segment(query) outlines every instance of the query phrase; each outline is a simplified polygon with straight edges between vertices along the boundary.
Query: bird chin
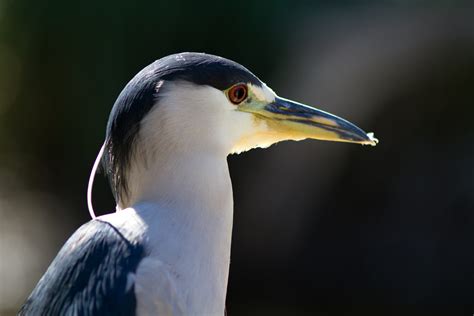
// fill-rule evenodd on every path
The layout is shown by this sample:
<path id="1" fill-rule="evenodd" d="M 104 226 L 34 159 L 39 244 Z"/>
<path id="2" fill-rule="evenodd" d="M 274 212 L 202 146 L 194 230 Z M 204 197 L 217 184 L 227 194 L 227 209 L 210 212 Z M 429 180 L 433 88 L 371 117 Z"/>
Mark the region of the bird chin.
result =
<path id="1" fill-rule="evenodd" d="M 230 154 L 238 154 L 249 151 L 249 150 L 257 148 L 267 148 L 272 145 L 279 141 L 280 140 L 274 140 L 269 137 L 265 138 L 261 137 L 252 137 L 248 138 L 244 138 L 240 140 L 235 144 L 231 150 Z"/>
<path id="2" fill-rule="evenodd" d="M 230 154 L 238 154 L 257 148 L 267 148 L 276 143 L 289 140 L 298 141 L 308 138 L 300 135 L 289 133 L 283 133 L 275 131 L 271 131 L 259 132 L 258 133 L 242 137 L 236 142 L 231 151 Z"/>

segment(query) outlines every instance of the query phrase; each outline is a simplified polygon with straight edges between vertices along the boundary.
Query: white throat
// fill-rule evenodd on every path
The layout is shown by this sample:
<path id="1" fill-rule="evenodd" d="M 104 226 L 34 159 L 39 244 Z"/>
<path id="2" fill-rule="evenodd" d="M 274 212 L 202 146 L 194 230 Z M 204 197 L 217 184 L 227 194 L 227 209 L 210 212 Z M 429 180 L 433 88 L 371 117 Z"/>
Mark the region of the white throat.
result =
<path id="1" fill-rule="evenodd" d="M 156 180 L 150 184 L 149 191 L 133 207 L 145 222 L 150 258 L 158 261 L 167 268 L 169 281 L 176 292 L 174 301 L 181 302 L 179 309 L 185 314 L 192 311 L 215 315 L 224 313 L 230 257 L 233 214 L 232 188 L 225 157 L 202 156 L 178 157 L 166 167 L 151 171 L 149 175 Z"/>

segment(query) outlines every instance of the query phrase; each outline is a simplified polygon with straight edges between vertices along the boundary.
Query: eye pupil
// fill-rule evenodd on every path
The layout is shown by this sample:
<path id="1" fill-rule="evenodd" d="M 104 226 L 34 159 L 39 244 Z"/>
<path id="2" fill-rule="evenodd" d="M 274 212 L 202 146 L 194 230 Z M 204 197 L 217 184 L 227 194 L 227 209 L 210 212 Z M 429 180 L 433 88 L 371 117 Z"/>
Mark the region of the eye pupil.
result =
<path id="1" fill-rule="evenodd" d="M 231 88 L 228 94 L 229 99 L 232 103 L 237 104 L 241 103 L 247 96 L 247 86 L 244 84 L 238 84 Z"/>
<path id="2" fill-rule="evenodd" d="M 244 93 L 242 88 L 238 88 L 237 90 L 236 88 L 235 94 L 236 98 L 240 99 Z"/>

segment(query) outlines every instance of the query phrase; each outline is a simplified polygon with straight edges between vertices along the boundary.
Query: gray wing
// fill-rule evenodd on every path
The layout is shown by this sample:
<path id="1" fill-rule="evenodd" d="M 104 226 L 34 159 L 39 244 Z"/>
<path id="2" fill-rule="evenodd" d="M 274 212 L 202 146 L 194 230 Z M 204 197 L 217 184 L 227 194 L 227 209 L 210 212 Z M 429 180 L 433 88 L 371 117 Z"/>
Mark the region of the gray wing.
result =
<path id="1" fill-rule="evenodd" d="M 132 242 L 127 239 L 113 226 L 109 223 L 95 219 L 80 227 L 70 238 L 62 248 L 21 309 L 18 315 L 135 315 L 136 303 L 133 280 L 133 275 L 145 252 L 143 246 L 138 242 Z"/>

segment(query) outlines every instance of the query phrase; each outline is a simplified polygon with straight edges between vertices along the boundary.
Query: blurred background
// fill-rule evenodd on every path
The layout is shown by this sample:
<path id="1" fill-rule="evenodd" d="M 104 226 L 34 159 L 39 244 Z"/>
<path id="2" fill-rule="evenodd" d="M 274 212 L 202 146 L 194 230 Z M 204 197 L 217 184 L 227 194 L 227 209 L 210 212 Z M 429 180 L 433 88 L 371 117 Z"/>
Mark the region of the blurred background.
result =
<path id="1" fill-rule="evenodd" d="M 248 67 L 282 96 L 311 104 L 351 120 L 368 131 L 373 131 L 381 141 L 376 148 L 314 141 L 280 143 L 266 150 L 257 150 L 228 158 L 234 186 L 235 212 L 232 260 L 227 305 L 229 315 L 473 315 L 474 307 L 474 4 L 469 1 L 392 1 L 383 5 L 378 1 L 364 1 L 356 5 L 345 2 L 301 1 L 140 1 L 110 0 L 62 1 L 0 0 L 0 315 L 14 315 L 69 235 L 88 218 L 85 195 L 90 168 L 104 139 L 105 126 L 111 106 L 127 81 L 146 65 L 163 56 L 180 51 L 208 52 L 233 59 Z M 106 179 L 98 175 L 94 194 L 96 211 L 110 213 L 115 207 Z"/>

